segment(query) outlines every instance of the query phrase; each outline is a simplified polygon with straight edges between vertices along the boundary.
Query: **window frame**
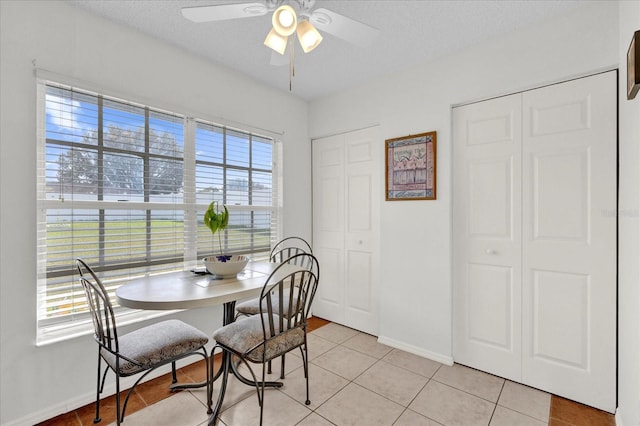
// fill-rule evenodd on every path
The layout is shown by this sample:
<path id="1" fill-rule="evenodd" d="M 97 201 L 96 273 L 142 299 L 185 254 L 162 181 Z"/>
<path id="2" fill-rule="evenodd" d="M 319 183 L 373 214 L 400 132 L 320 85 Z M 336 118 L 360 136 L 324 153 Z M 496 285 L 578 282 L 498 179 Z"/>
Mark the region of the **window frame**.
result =
<path id="1" fill-rule="evenodd" d="M 255 255 L 256 260 L 267 258 L 269 248 L 281 235 L 281 198 L 282 178 L 279 164 L 282 157 L 282 144 L 276 137 L 237 128 L 200 118 L 196 119 L 177 113 L 167 114 L 182 117 L 183 141 L 182 163 L 183 167 L 183 186 L 182 201 L 169 204 L 150 202 L 148 195 L 148 178 L 145 177 L 144 201 L 131 201 L 126 203 L 126 210 L 144 209 L 149 217 L 151 210 L 181 210 L 183 214 L 183 228 L 184 248 L 181 258 L 143 261 L 137 263 L 133 275 L 159 273 L 180 269 L 191 269 L 199 265 L 198 228 L 208 204 L 199 203 L 196 196 L 196 167 L 198 163 L 195 150 L 196 142 L 196 126 L 201 123 L 249 136 L 249 145 L 253 136 L 271 142 L 271 196 L 269 205 L 251 206 L 251 194 L 247 205 L 228 205 L 230 212 L 263 211 L 270 217 L 269 245 Z M 93 329 L 88 312 L 68 314 L 57 319 L 48 318 L 44 312 L 47 306 L 46 295 L 48 277 L 72 276 L 70 293 L 81 291 L 74 265 L 47 271 L 47 251 L 46 242 L 48 209 L 61 207 L 65 200 L 47 200 L 46 153 L 49 142 L 46 137 L 46 95 L 48 86 L 74 90 L 88 95 L 141 107 L 145 110 L 146 146 L 144 153 L 134 153 L 146 164 L 153 158 L 168 157 L 149 152 L 149 117 L 151 113 L 167 113 L 161 109 L 118 98 L 86 89 L 77 84 L 66 84 L 57 79 L 37 77 L 38 170 L 37 207 L 38 250 L 37 257 L 38 296 L 37 313 L 37 345 L 43 345 L 91 333 Z M 116 306 L 116 313 L 120 326 L 177 312 L 140 311 Z M 72 202 L 71 210 L 84 207 L 101 210 L 124 208 L 121 202 L 98 200 Z M 95 268 L 103 280 L 109 281 L 109 272 L 122 271 L 124 268 L 99 261 Z M 112 152 L 123 154 L 122 150 L 91 145 L 84 147 L 99 152 Z M 83 146 L 80 142 L 54 141 L 61 146 Z M 246 168 L 224 164 L 225 167 L 245 170 L 253 170 L 250 157 Z M 153 240 L 147 235 L 146 245 L 153 244 Z M 259 172 L 264 173 L 268 171 L 260 168 Z M 227 193 L 226 187 L 222 192 Z"/>

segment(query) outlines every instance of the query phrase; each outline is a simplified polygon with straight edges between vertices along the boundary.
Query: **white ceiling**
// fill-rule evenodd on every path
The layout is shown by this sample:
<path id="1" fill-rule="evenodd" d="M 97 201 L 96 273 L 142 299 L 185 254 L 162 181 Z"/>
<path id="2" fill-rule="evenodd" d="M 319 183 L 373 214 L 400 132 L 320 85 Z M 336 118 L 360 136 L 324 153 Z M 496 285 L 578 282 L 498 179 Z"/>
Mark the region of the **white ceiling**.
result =
<path id="1" fill-rule="evenodd" d="M 323 43 L 307 55 L 297 48 L 295 58 L 295 76 L 291 93 L 305 100 L 312 100 L 356 86 L 366 81 L 440 57 L 500 35 L 570 12 L 589 3 L 584 0 L 504 0 L 492 1 L 476 0 L 454 1 L 418 0 L 317 0 L 314 8 L 323 7 L 379 29 L 380 35 L 374 44 L 366 48 L 357 47 L 325 33 Z M 289 91 L 289 66 L 270 66 L 272 51 L 262 43 L 271 26 L 271 14 L 265 16 L 197 24 L 182 17 L 181 7 L 251 2 L 227 0 L 66 0 L 71 4 L 160 39 L 214 62 L 228 67 L 283 91 Z"/>

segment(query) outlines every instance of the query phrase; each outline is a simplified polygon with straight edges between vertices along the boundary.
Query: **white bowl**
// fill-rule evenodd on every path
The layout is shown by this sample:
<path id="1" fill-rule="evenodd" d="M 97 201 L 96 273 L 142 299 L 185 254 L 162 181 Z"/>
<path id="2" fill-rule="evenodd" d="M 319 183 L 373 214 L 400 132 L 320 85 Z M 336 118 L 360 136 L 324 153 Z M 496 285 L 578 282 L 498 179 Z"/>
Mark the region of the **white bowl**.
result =
<path id="1" fill-rule="evenodd" d="M 235 277 L 238 273 L 242 271 L 249 261 L 249 257 L 242 255 L 231 256 L 231 259 L 222 262 L 216 255 L 202 259 L 207 269 L 210 273 L 219 277 L 226 278 Z"/>

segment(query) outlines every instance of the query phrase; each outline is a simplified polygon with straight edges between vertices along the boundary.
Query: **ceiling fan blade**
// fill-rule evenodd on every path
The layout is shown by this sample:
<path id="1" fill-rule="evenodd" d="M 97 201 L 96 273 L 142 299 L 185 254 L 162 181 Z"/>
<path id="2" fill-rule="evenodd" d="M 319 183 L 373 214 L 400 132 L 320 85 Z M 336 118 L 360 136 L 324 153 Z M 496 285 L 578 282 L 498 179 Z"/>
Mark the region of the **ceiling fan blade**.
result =
<path id="1" fill-rule="evenodd" d="M 270 61 L 270 65 L 277 66 L 284 66 L 289 64 L 289 56 L 290 56 L 287 51 L 286 53 L 282 55 L 277 52 L 273 51 L 272 52 Z"/>
<path id="2" fill-rule="evenodd" d="M 314 10 L 309 19 L 318 29 L 334 36 L 361 47 L 366 47 L 372 44 L 380 32 L 379 30 L 370 26 L 324 8 L 319 8 Z"/>
<path id="3" fill-rule="evenodd" d="M 248 17 L 261 16 L 267 14 L 268 10 L 267 6 L 262 3 L 257 3 L 244 3 L 206 6 L 186 7 L 181 9 L 182 14 L 185 18 L 197 23 L 228 20 Z"/>

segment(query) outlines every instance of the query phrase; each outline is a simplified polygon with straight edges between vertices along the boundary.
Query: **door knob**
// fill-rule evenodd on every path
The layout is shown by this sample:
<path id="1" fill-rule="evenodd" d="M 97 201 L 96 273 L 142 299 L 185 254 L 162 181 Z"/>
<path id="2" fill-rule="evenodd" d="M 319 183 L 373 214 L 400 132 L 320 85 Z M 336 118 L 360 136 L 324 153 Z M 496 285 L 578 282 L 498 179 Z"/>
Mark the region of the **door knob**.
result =
<path id="1" fill-rule="evenodd" d="M 486 248 L 485 253 L 489 255 L 493 255 L 497 254 L 497 251 L 493 249 L 487 249 Z"/>

